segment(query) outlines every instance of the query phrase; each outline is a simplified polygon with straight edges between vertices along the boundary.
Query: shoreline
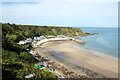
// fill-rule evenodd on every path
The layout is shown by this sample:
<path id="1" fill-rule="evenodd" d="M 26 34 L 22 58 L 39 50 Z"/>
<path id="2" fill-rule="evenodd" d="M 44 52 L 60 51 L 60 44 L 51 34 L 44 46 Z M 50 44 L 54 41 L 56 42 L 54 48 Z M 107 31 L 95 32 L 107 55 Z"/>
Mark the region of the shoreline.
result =
<path id="1" fill-rule="evenodd" d="M 41 45 L 43 45 L 45 43 L 51 42 L 55 42 L 58 41 L 56 42 L 61 41 L 73 41 L 80 44 L 84 44 L 87 43 L 81 40 L 76 39 L 71 37 L 59 38 L 61 37 L 54 37 L 56 38 L 52 38 L 46 39 L 46 38 L 41 40 L 34 43 L 32 41 L 32 46 L 35 47 L 41 47 Z"/>
<path id="2" fill-rule="evenodd" d="M 84 68 L 83 72 L 87 72 L 88 73 L 90 72 L 99 74 L 99 77 L 98 76 L 98 75 L 94 75 L 94 77 L 99 78 L 102 77 L 103 75 L 109 78 L 109 77 L 113 78 L 117 77 L 117 73 L 116 73 L 118 68 L 117 65 L 118 65 L 116 60 L 110 58 L 105 56 L 97 56 L 86 50 L 80 49 L 78 49 L 72 46 L 73 42 L 69 41 L 65 42 L 61 42 L 60 40 L 60 43 L 56 42 L 48 42 L 44 44 L 41 47 L 43 48 L 36 48 L 38 52 L 39 53 L 43 55 L 47 55 L 45 56 L 54 58 L 55 61 L 59 61 L 63 62 L 61 63 L 70 67 L 71 65 L 71 67 L 75 72 L 79 73 L 79 68 L 78 68 L 79 66 L 81 70 L 81 66 L 83 70 Z M 61 52 L 59 53 L 63 54 L 65 55 L 61 55 L 56 52 Z M 92 73 L 91 75 L 93 75 Z"/>
<path id="3" fill-rule="evenodd" d="M 80 37 L 84 37 L 92 35 L 99 35 L 99 33 L 84 33 L 84 34 L 72 36 L 74 38 Z"/>
<path id="4" fill-rule="evenodd" d="M 38 48 L 33 48 L 35 49 L 31 49 L 30 53 L 34 56 L 38 56 L 38 60 L 39 58 L 40 60 L 45 62 L 47 65 L 53 69 L 55 69 L 55 72 L 52 73 L 57 73 L 57 74 L 62 76 L 66 78 L 82 78 L 87 79 L 85 78 L 90 78 L 88 75 L 84 74 L 77 74 L 73 71 L 68 69 L 72 69 L 62 63 L 56 60 L 52 59 L 49 57 L 47 57 L 49 56 L 42 53 L 43 52 L 38 52 L 38 49 L 37 51 Z"/>
<path id="5" fill-rule="evenodd" d="M 73 43 L 73 47 L 77 48 L 78 49 L 82 49 L 90 52 L 97 56 L 107 56 L 113 59 L 118 60 L 118 57 L 111 55 L 109 55 L 109 54 L 98 51 L 93 50 L 84 48 L 80 46 L 76 46 L 76 42 L 74 45 Z"/>

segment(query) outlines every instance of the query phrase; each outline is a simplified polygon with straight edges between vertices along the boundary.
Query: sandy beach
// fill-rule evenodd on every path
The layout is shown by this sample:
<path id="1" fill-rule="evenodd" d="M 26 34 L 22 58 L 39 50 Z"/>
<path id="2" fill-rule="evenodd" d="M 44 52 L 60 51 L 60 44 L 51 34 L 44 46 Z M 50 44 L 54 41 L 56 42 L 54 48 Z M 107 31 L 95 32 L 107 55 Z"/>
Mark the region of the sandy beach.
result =
<path id="1" fill-rule="evenodd" d="M 35 48 L 39 55 L 41 55 L 45 57 L 47 57 L 64 65 L 69 69 L 77 74 L 81 74 L 86 75 L 90 77 L 101 78 L 101 77 L 114 78 L 118 78 L 118 61 L 115 59 L 111 58 L 107 56 L 98 56 L 84 49 L 80 49 L 76 48 L 73 46 L 71 45 L 75 42 L 69 41 L 59 41 L 57 42 L 49 42 L 42 44 L 41 48 Z M 62 75 L 62 72 L 61 73 Z M 94 75 L 91 75 L 92 74 Z"/>

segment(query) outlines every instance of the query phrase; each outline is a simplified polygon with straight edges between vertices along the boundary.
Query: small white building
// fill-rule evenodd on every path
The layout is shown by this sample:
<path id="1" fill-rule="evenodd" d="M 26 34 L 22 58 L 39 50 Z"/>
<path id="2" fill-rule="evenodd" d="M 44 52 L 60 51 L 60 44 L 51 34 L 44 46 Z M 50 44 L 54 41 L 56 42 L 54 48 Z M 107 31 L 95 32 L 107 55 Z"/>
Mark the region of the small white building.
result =
<path id="1" fill-rule="evenodd" d="M 24 77 L 26 78 L 32 78 L 36 75 L 34 73 L 26 76 Z"/>
<path id="2" fill-rule="evenodd" d="M 46 37 L 52 38 L 57 36 L 49 35 L 47 36 Z"/>
<path id="3" fill-rule="evenodd" d="M 19 41 L 18 45 L 19 44 L 23 45 L 26 44 L 26 41 Z"/>
<path id="4" fill-rule="evenodd" d="M 28 43 L 31 43 L 33 41 L 31 40 L 33 39 L 29 38 L 25 40 L 27 44 Z"/>
<path id="5" fill-rule="evenodd" d="M 40 39 L 45 39 L 47 37 L 41 36 L 40 35 Z"/>
<path id="6" fill-rule="evenodd" d="M 59 35 L 56 37 L 60 37 L 65 38 L 67 36 L 65 35 Z"/>
<path id="7" fill-rule="evenodd" d="M 34 40 L 37 40 L 37 37 L 34 37 Z"/>
<path id="8" fill-rule="evenodd" d="M 36 37 L 39 42 L 40 38 L 41 37 Z"/>

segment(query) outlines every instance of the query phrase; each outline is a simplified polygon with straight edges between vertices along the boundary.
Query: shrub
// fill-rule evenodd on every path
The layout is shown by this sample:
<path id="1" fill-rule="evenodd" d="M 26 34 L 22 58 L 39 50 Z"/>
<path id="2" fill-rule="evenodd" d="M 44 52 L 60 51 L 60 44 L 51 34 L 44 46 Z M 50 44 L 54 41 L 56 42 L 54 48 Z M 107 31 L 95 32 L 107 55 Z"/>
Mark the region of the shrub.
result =
<path id="1" fill-rule="evenodd" d="M 30 54 L 26 52 L 21 52 L 20 55 L 21 58 L 26 60 L 27 61 L 33 63 L 38 61 Z"/>

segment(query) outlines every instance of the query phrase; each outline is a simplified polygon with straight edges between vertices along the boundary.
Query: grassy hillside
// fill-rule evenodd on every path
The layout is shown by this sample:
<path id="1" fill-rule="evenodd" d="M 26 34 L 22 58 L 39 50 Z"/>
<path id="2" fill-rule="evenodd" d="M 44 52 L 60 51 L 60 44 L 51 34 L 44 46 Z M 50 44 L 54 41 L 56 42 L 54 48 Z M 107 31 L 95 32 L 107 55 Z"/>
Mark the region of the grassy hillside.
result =
<path id="1" fill-rule="evenodd" d="M 8 24 L 2 24 L 3 32 L 4 30 L 4 35 L 7 35 L 8 34 L 12 36 L 13 38 L 13 35 L 16 41 L 18 41 L 22 38 L 22 39 L 27 37 L 31 37 L 43 35 L 70 35 L 68 36 L 73 35 L 78 35 L 83 34 L 83 30 L 82 32 L 81 30 L 77 28 L 65 27 L 54 27 L 50 26 L 52 27 L 46 26 L 34 26 L 30 25 L 32 26 L 28 25 L 22 25 Z M 17 36 L 14 35 L 19 35 Z M 20 37 L 18 38 L 16 37 Z M 17 39 L 19 39 L 17 40 L 16 39 Z"/>
<path id="2" fill-rule="evenodd" d="M 79 35 L 84 33 L 79 29 L 75 28 L 63 27 L 54 27 L 42 26 L 38 26 L 22 25 L 18 25 L 12 24 L 6 23 L 8 24 L 2 24 L 2 70 L 3 76 L 2 74 L 3 79 L 10 78 L 23 78 L 27 75 L 34 73 L 36 74 L 36 78 L 57 78 L 54 74 L 47 70 L 38 70 L 34 65 L 35 63 L 39 63 L 38 62 L 33 56 L 28 53 L 27 53 L 26 49 L 32 46 L 29 45 L 31 44 L 25 45 L 20 45 L 16 43 L 19 42 L 19 41 L 27 38 L 30 37 L 32 38 L 36 36 L 47 35 L 69 35 L 67 36 L 75 35 Z"/>

